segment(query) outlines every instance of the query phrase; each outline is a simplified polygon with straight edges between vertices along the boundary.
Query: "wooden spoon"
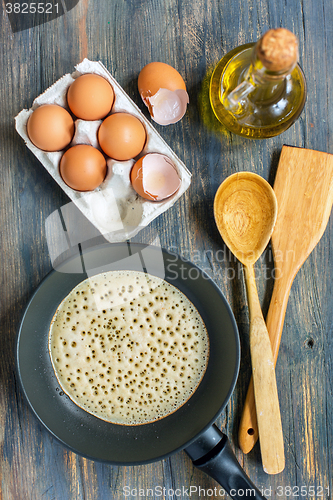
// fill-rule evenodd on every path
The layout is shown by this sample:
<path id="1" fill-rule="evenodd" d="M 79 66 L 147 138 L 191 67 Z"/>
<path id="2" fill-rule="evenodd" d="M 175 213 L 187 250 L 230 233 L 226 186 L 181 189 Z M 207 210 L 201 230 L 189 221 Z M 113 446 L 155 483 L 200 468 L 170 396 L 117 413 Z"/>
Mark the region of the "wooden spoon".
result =
<path id="1" fill-rule="evenodd" d="M 266 326 L 262 313 L 255 281 L 254 264 L 260 256 L 269 242 L 277 217 L 277 203 L 275 193 L 269 184 L 259 175 L 249 172 L 242 172 L 230 176 L 221 184 L 215 196 L 214 205 L 214 214 L 217 226 L 224 241 L 231 251 L 244 266 L 247 293 L 250 317 L 250 347 L 256 408 L 261 452 L 264 471 L 271 475 L 281 472 L 285 466 L 283 436 L 275 373 L 275 367 L 271 345 Z"/>
<path id="2" fill-rule="evenodd" d="M 266 320 L 267 328 L 270 336 L 274 358 L 276 363 L 290 290 L 294 279 L 299 269 L 315 247 L 322 236 L 329 220 L 333 202 L 333 154 L 289 146 L 283 146 L 274 185 L 274 189 L 278 201 L 279 211 L 277 220 L 272 237 L 272 246 L 275 259 L 275 281 L 271 300 Z M 253 384 L 251 379 L 245 402 L 239 430 L 239 443 L 243 452 L 247 453 L 252 449 L 258 438 L 258 433 Z"/>

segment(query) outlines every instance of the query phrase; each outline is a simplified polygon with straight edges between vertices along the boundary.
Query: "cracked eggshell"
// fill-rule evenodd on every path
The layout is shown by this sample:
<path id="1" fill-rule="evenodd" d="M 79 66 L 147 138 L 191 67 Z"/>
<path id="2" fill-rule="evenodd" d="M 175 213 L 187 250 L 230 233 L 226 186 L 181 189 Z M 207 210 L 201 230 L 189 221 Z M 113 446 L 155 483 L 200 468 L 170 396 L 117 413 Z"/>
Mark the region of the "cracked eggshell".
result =
<path id="1" fill-rule="evenodd" d="M 158 202 L 170 197 L 180 188 L 180 179 L 176 169 L 173 164 L 167 156 L 156 153 L 150 153 L 140 158 L 134 165 L 131 171 L 131 181 L 134 189 L 139 195 L 146 199 Z"/>
<path id="2" fill-rule="evenodd" d="M 85 59 L 76 66 L 76 71 L 71 74 L 64 75 L 42 94 L 35 99 L 31 108 L 22 110 L 15 118 L 16 129 L 26 144 L 72 201 L 109 242 L 121 242 L 134 236 L 159 215 L 165 211 L 175 203 L 189 187 L 191 180 L 191 174 L 183 163 L 166 143 L 123 89 L 107 70 L 101 62 L 96 62 Z M 171 197 L 158 203 L 147 200 L 137 195 L 130 182 L 130 173 L 134 160 L 127 162 L 121 162 L 107 159 L 108 171 L 105 179 L 100 186 L 91 192 L 78 192 L 68 187 L 60 176 L 59 165 L 63 152 L 61 151 L 47 153 L 34 146 L 27 135 L 27 121 L 34 109 L 43 104 L 58 104 L 68 110 L 66 95 L 69 87 L 81 74 L 92 73 L 102 76 L 112 85 L 115 95 L 115 100 L 111 112 L 128 112 L 140 119 L 144 125 L 147 133 L 147 140 L 141 155 L 152 152 L 156 152 L 167 155 L 175 166 L 181 181 L 180 189 Z M 89 126 L 77 121 L 74 139 L 71 145 L 83 143 L 95 146 L 97 142 L 97 133 L 100 122 L 90 122 Z"/>
<path id="3" fill-rule="evenodd" d="M 146 65 L 141 71 L 138 78 L 138 88 L 141 98 L 148 108 L 151 116 L 154 121 L 161 125 L 169 125 L 177 122 L 183 117 L 186 112 L 187 106 L 189 102 L 189 98 L 184 80 L 178 71 L 170 65 L 160 62 L 153 62 Z"/>

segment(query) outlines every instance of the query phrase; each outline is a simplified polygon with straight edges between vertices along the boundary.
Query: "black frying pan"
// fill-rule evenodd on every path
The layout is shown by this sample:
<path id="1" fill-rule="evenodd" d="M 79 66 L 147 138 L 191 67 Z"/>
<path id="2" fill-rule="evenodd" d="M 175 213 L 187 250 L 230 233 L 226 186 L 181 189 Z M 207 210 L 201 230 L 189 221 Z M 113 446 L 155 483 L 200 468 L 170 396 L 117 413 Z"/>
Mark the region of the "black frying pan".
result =
<path id="1" fill-rule="evenodd" d="M 47 276 L 41 283 L 29 303 L 22 321 L 17 341 L 17 368 L 23 391 L 34 413 L 49 431 L 66 446 L 75 452 L 88 458 L 116 465 L 139 465 L 163 459 L 184 448 L 195 465 L 216 479 L 233 498 L 246 499 L 245 491 L 252 498 L 260 499 L 264 498 L 243 472 L 233 454 L 226 436 L 213 424 L 226 405 L 233 391 L 238 375 L 240 359 L 240 346 L 238 332 L 235 320 L 228 304 L 220 290 L 206 274 L 194 265 L 171 252 L 150 246 L 126 244 L 100 245 L 73 257 Z M 113 269 L 134 269 L 162 277 L 182 291 L 197 307 L 207 327 L 210 344 L 210 354 L 207 370 L 198 388 L 186 404 L 172 414 L 153 423 L 134 426 L 127 426 L 112 424 L 87 413 L 61 392 L 51 364 L 48 349 L 48 335 L 49 325 L 59 303 L 76 285 L 87 277 L 86 268 L 89 275 Z"/>

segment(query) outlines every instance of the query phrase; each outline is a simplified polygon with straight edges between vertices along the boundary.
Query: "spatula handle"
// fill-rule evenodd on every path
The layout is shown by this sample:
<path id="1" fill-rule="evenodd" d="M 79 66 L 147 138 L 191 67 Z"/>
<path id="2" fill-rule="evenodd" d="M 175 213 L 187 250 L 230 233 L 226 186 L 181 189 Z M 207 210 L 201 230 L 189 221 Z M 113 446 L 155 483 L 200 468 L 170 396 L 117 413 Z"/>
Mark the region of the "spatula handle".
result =
<path id="1" fill-rule="evenodd" d="M 275 373 L 275 366 L 270 339 L 262 313 L 257 291 L 254 270 L 253 266 L 247 265 L 245 269 L 246 284 L 250 317 L 250 345 L 254 390 L 261 454 L 264 471 L 269 474 L 276 474 L 282 471 L 285 465 L 283 436 L 277 387 Z"/>
<path id="2" fill-rule="evenodd" d="M 285 273 L 281 276 L 277 275 L 275 281 L 270 304 L 266 320 L 266 324 L 271 342 L 274 364 L 276 364 L 283 327 L 285 315 L 287 307 L 289 295 L 293 279 Z M 250 452 L 257 441 L 258 437 L 258 427 L 254 395 L 253 377 L 251 377 L 241 419 L 238 438 L 240 447 L 245 454 Z"/>

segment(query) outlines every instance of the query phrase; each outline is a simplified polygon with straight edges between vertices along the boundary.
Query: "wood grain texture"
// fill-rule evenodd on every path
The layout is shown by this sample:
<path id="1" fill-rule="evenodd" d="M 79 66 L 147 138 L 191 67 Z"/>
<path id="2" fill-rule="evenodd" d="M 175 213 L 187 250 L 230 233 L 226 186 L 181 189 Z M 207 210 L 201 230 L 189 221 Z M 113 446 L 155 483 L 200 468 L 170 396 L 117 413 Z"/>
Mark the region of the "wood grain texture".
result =
<path id="1" fill-rule="evenodd" d="M 154 221 L 141 236 L 142 242 L 156 231 L 163 245 L 192 260 L 213 277 L 230 303 L 239 326 L 242 348 L 241 369 L 235 392 L 216 424 L 229 436 L 238 459 L 257 487 L 271 489 L 271 498 L 286 498 L 289 490 L 278 489 L 288 487 L 309 492 L 310 485 L 326 499 L 331 499 L 333 459 L 333 439 L 331 428 L 333 417 L 333 361 L 332 216 L 320 242 L 297 274 L 289 298 L 276 372 L 285 442 L 286 469 L 278 476 L 267 476 L 262 470 L 258 444 L 246 457 L 239 449 L 237 435 L 243 405 L 251 373 L 248 340 L 249 323 L 242 268 L 223 245 L 213 218 L 213 199 L 218 186 L 227 175 L 244 170 L 256 172 L 273 184 L 282 144 L 286 144 L 333 153 L 332 73 L 333 59 L 333 6 L 331 0 L 248 0 L 191 0 L 116 0 L 108 2 L 81 0 L 76 7 L 63 16 L 43 25 L 13 34 L 2 3 L 0 22 L 1 113 L 0 136 L 0 215 L 1 267 L 0 312 L 1 329 L 0 346 L 0 498 L 4 500 L 75 500 L 138 499 L 139 489 L 125 498 L 123 487 L 153 489 L 145 498 L 174 500 L 171 489 L 194 486 L 208 490 L 218 486 L 212 479 L 195 469 L 183 451 L 155 464 L 133 467 L 118 467 L 87 460 L 67 450 L 44 429 L 29 409 L 20 390 L 15 370 L 15 339 L 24 309 L 35 288 L 52 268 L 46 241 L 45 219 L 69 200 L 27 148 L 14 129 L 14 116 L 23 108 L 28 108 L 35 97 L 85 57 L 102 62 L 146 114 L 136 88 L 137 73 L 148 62 L 158 60 L 171 64 L 179 70 L 188 85 L 190 104 L 184 119 L 171 127 L 155 127 L 193 173 L 192 184 L 184 196 L 167 212 Z M 209 77 L 215 64 L 229 50 L 239 44 L 255 41 L 266 29 L 284 26 L 298 35 L 300 43 L 300 62 L 307 78 L 308 97 L 305 109 L 297 122 L 281 136 L 263 141 L 250 141 L 224 132 L 211 113 L 208 97 Z M 273 285 L 273 263 L 269 249 L 256 265 L 257 284 L 264 315 L 267 311 Z M 162 498 L 155 490 L 156 485 L 167 488 Z M 191 499 L 197 500 L 209 497 L 193 492 Z M 209 498 L 228 498 L 218 492 Z"/>
<path id="2" fill-rule="evenodd" d="M 290 290 L 294 279 L 300 268 L 320 240 L 326 228 L 331 212 L 333 200 L 333 156 L 327 153 L 287 146 L 283 146 L 279 161 L 278 170 L 275 178 L 274 187 L 278 202 L 278 217 L 272 237 L 272 245 L 274 252 L 274 286 L 266 321 L 271 340 L 274 358 L 276 363 Z M 250 382 L 248 393 L 245 402 L 240 425 L 239 442 L 242 450 L 247 453 L 251 450 L 258 437 L 258 432 L 255 411 L 252 382 Z"/>
<path id="3" fill-rule="evenodd" d="M 259 436 L 261 456 L 264 471 L 269 474 L 279 474 L 285 467 L 283 435 L 273 355 L 271 343 L 261 308 L 255 278 L 254 265 L 266 248 L 273 232 L 278 213 L 278 203 L 272 187 L 260 176 L 251 172 L 243 172 L 230 175 L 222 182 L 217 191 L 214 200 L 214 216 L 217 227 L 226 245 L 244 266 L 244 270 L 250 326 L 249 331 L 249 339 L 254 389 L 252 393 L 253 399 L 251 403 L 256 410 L 257 424 L 255 433 Z M 240 440 L 241 449 L 244 450 L 242 441 Z"/>
<path id="4" fill-rule="evenodd" d="M 245 266 L 245 276 L 249 309 L 250 327 L 250 346 L 255 402 L 260 446 L 262 462 L 264 471 L 269 474 L 277 474 L 283 471 L 285 466 L 284 443 L 279 401 L 272 349 L 267 329 L 262 313 L 258 297 L 253 266 Z"/>

